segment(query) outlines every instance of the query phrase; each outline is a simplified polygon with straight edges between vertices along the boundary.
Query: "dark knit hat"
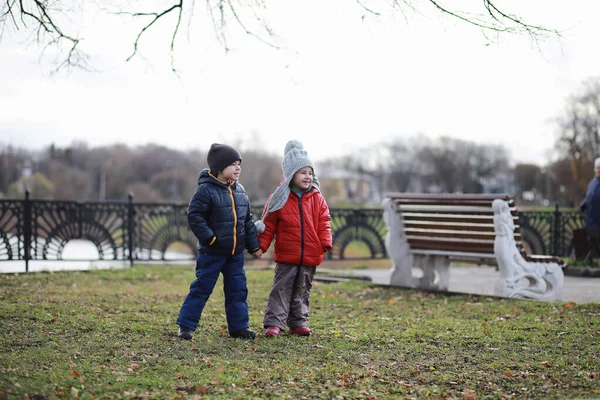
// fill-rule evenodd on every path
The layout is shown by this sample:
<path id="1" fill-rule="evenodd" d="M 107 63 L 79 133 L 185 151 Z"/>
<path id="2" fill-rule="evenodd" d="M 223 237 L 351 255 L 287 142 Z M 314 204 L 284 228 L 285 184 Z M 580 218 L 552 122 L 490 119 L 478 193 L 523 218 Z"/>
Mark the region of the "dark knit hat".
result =
<path id="1" fill-rule="evenodd" d="M 224 144 L 213 143 L 210 148 L 207 158 L 207 162 L 212 173 L 217 173 L 221 171 L 236 161 L 241 161 L 242 159 L 240 152 L 238 150 L 231 146 Z"/>

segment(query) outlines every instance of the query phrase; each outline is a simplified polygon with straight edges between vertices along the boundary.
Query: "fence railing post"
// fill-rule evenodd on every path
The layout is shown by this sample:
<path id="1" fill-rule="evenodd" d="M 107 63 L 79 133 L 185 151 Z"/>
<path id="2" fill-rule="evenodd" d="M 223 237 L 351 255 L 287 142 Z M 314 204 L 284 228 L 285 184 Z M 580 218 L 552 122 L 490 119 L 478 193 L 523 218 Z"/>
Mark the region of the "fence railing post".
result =
<path id="1" fill-rule="evenodd" d="M 559 205 L 555 203 L 553 234 L 553 256 L 557 256 L 563 254 L 561 246 L 562 243 L 561 238 L 561 230 L 562 226 L 561 221 L 561 213 L 559 210 Z"/>
<path id="2" fill-rule="evenodd" d="M 29 261 L 31 257 L 31 242 L 32 226 L 31 205 L 30 194 L 29 190 L 25 190 L 25 197 L 23 213 L 23 226 L 24 248 L 25 272 L 27 273 L 29 268 Z"/>
<path id="3" fill-rule="evenodd" d="M 133 201 L 133 194 L 129 192 L 128 197 L 128 239 L 129 255 L 130 267 L 133 266 L 134 258 L 133 252 L 135 235 L 134 228 L 134 222 L 133 220 L 135 215 Z"/>

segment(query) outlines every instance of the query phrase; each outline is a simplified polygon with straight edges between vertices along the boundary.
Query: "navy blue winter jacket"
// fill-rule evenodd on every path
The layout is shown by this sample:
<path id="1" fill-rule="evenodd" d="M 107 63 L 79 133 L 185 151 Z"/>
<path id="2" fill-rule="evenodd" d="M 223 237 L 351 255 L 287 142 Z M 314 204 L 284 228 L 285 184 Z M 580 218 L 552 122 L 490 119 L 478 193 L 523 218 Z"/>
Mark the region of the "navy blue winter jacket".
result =
<path id="1" fill-rule="evenodd" d="M 242 252 L 246 248 L 250 253 L 258 250 L 260 246 L 253 220 L 248 197 L 242 185 L 235 182 L 227 182 L 220 181 L 205 168 L 199 175 L 197 188 L 189 203 L 188 210 L 188 224 L 198 240 L 198 251 L 213 255 L 233 255 Z"/>
<path id="2" fill-rule="evenodd" d="M 580 204 L 581 210 L 585 212 L 586 216 L 586 223 L 588 228 L 593 227 L 600 227 L 600 178 L 594 177 L 589 181 L 588 187 L 585 198 Z"/>

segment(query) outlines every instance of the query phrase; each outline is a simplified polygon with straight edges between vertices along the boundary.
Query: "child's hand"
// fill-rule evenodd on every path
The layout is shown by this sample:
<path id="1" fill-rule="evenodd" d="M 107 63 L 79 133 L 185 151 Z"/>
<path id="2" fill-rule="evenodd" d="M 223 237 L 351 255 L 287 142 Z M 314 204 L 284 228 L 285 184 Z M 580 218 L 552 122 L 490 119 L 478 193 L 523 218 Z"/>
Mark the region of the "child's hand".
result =
<path id="1" fill-rule="evenodd" d="M 257 252 L 251 253 L 257 258 L 261 258 L 262 254 L 263 254 L 262 250 L 258 249 L 260 250 L 255 251 Z"/>

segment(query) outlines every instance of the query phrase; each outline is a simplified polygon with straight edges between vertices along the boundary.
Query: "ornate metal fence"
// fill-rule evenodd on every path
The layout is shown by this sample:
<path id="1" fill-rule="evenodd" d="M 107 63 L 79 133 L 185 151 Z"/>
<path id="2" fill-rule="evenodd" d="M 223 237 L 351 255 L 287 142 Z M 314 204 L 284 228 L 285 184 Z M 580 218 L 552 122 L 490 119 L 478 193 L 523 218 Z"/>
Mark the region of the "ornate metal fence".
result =
<path id="1" fill-rule="evenodd" d="M 524 243 L 529 249 L 532 254 L 541 254 L 563 256 L 571 256 L 574 250 L 573 239 L 576 230 L 585 229 L 585 220 L 582 214 L 576 211 L 561 211 L 557 205 L 554 211 L 534 211 L 520 212 L 521 232 Z"/>
<path id="2" fill-rule="evenodd" d="M 110 260 L 129 261 L 130 265 L 137 261 L 169 261 L 194 259 L 196 251 L 196 239 L 187 225 L 187 204 L 149 203 L 134 203 L 132 197 L 123 202 L 90 202 L 30 200 L 28 193 L 24 200 L 0 200 L 0 261 L 25 260 L 25 272 L 29 269 L 29 260 L 69 260 L 63 257 L 63 251 L 68 242 L 74 239 L 88 240 L 94 245 L 98 253 L 96 260 Z M 336 209 L 331 210 L 333 237 L 333 249 L 328 255 L 328 259 L 378 259 L 387 258 L 384 242 L 386 231 L 381 209 Z M 568 256 L 573 252 L 572 240 L 575 230 L 585 227 L 585 222 L 581 214 L 573 211 L 561 212 L 557 206 L 554 212 L 521 212 L 521 233 L 526 246 L 534 254 Z M 175 243 L 181 243 L 187 251 L 167 255 L 169 247 Z M 362 242 L 363 251 L 356 253 L 349 252 L 349 243 Z"/>

